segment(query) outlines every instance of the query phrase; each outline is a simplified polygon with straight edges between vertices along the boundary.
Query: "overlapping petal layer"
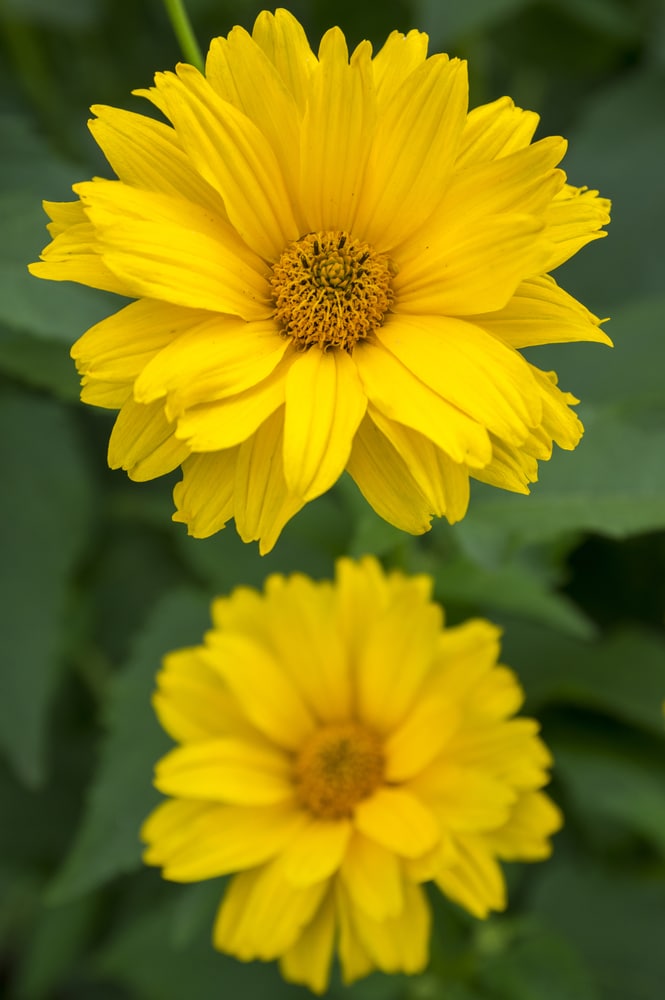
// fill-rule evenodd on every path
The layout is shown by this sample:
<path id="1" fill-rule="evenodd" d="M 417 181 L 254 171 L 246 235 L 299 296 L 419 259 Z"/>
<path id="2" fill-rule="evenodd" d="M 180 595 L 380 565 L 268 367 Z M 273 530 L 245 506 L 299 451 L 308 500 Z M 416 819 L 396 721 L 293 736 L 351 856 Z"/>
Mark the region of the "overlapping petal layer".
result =
<path id="1" fill-rule="evenodd" d="M 497 664 L 500 630 L 480 619 L 444 630 L 441 609 L 431 601 L 431 579 L 385 573 L 375 559 L 339 561 L 334 585 L 300 576 L 268 578 L 263 594 L 243 587 L 213 603 L 213 627 L 203 645 L 168 654 L 153 702 L 163 725 L 179 744 L 156 765 L 155 785 L 169 796 L 144 823 L 145 861 L 162 867 L 165 877 L 185 882 L 236 872 L 223 898 L 214 930 L 215 946 L 242 959 L 279 959 L 284 976 L 324 993 L 335 950 L 347 983 L 377 968 L 387 972 L 418 972 L 427 962 L 430 914 L 422 883 L 431 880 L 449 897 L 481 918 L 507 904 L 500 860 L 538 860 L 549 855 L 549 838 L 562 822 L 557 808 L 543 792 L 551 760 L 534 720 L 514 717 L 523 697 L 513 672 Z"/>
<path id="2" fill-rule="evenodd" d="M 570 186 L 559 165 L 567 144 L 558 137 L 531 142 L 539 118 L 504 98 L 468 112 L 466 66 L 444 55 L 427 56 L 426 35 L 393 33 L 378 54 L 364 41 L 351 54 L 338 27 L 326 32 L 315 55 L 295 17 L 281 10 L 260 13 L 251 35 L 240 27 L 212 42 L 204 75 L 186 64 L 156 76 L 154 88 L 141 92 L 169 122 L 98 105 L 90 127 L 118 178 L 75 185 L 76 203 L 46 204 L 52 239 L 32 273 L 47 279 L 75 281 L 139 300 L 86 333 L 72 350 L 83 379 L 82 400 L 121 411 L 110 449 L 111 463 L 144 480 L 182 466 L 183 482 L 175 489 L 176 518 L 196 537 L 210 535 L 234 517 L 240 536 L 270 550 L 286 522 L 306 503 L 328 490 L 346 468 L 379 515 L 411 533 L 425 532 L 433 515 L 454 522 L 466 514 L 470 478 L 525 493 L 554 444 L 573 449 L 583 431 L 570 410 L 573 397 L 549 388 L 518 352 L 523 347 L 574 339 L 610 343 L 597 318 L 561 289 L 548 273 L 605 231 L 610 204 L 593 190 Z M 314 262 L 296 252 L 305 238 L 313 248 Z M 376 274 L 391 275 L 377 298 Z"/>

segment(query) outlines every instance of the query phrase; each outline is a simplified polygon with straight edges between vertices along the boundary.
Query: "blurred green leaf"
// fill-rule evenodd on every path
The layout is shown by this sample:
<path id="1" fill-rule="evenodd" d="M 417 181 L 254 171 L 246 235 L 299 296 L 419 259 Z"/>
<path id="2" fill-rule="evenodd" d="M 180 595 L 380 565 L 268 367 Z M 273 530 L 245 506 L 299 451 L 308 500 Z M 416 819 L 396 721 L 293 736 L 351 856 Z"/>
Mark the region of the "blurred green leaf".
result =
<path id="1" fill-rule="evenodd" d="M 502 919 L 478 927 L 474 950 L 478 957 L 476 974 L 474 980 L 481 988 L 480 995 L 490 1000 L 580 1000 L 600 1000 L 585 963 L 576 950 L 563 935 L 553 932 L 536 920 L 519 918 L 515 919 Z"/>
<path id="2" fill-rule="evenodd" d="M 73 402 L 79 399 L 79 380 L 67 346 L 54 340 L 18 333 L 0 325 L 0 372 L 24 383 L 29 387 L 46 390 L 64 402 Z"/>
<path id="3" fill-rule="evenodd" d="M 96 972 L 126 986 L 134 997 L 146 1000 L 218 1000 L 220 996 L 262 998 L 273 1000 L 306 1000 L 312 996 L 308 990 L 287 984 L 281 979 L 275 963 L 241 963 L 214 951 L 211 943 L 212 923 L 204 935 L 195 938 L 187 948 L 175 949 L 172 943 L 172 926 L 181 886 L 165 886 L 160 900 L 149 911 L 127 916 L 113 937 L 92 960 Z"/>
<path id="4" fill-rule="evenodd" d="M 493 26 L 514 14 L 532 5 L 535 0 L 476 0 L 464 3 L 442 3 L 438 0 L 416 0 L 415 7 L 416 22 L 421 29 L 426 31 L 447 49 L 468 35 L 490 30 Z"/>
<path id="5" fill-rule="evenodd" d="M 54 3 L 50 0 L 3 0 L 3 4 L 5 16 L 15 17 L 35 23 L 56 28 L 67 29 L 88 30 L 95 26 L 99 19 L 104 7 L 104 0 L 68 0 L 64 3 Z"/>
<path id="6" fill-rule="evenodd" d="M 601 826 L 606 823 L 619 824 L 622 829 L 645 838 L 665 858 L 665 754 L 654 755 L 651 747 L 638 747 L 635 740 L 627 736 L 625 742 L 620 742 L 616 734 L 609 734 L 604 738 L 597 731 L 592 736 L 579 733 L 572 738 L 559 740 L 550 737 L 550 745 L 554 752 L 556 773 L 568 792 L 577 817 L 582 816 L 590 826 Z"/>
<path id="7" fill-rule="evenodd" d="M 23 1000 L 47 1000 L 52 997 L 57 986 L 70 975 L 81 954 L 91 939 L 94 919 L 98 908 L 98 899 L 88 896 L 60 907 L 41 909 L 22 956 L 13 987 L 13 994 Z"/>
<path id="8" fill-rule="evenodd" d="M 613 868 L 605 868 L 587 858 L 570 861 L 562 854 L 543 867 L 539 884 L 532 900 L 534 911 L 585 957 L 602 1000 L 657 1000 L 662 994 L 662 986 L 665 979 L 665 952 L 663 948 L 663 901 L 665 897 L 665 874 L 649 879 Z"/>
<path id="9" fill-rule="evenodd" d="M 63 618 L 70 582 L 77 562 L 87 546 L 92 503 L 91 486 L 81 453 L 80 441 L 69 410 L 39 396 L 7 391 L 0 400 L 0 467 L 3 471 L 5 487 L 0 494 L 0 523 L 3 529 L 2 556 L 0 563 L 0 671 L 2 694 L 0 698 L 0 743 L 22 780 L 34 786 L 43 780 L 45 771 L 46 725 L 50 701 L 62 666 L 60 652 Z"/>
<path id="10" fill-rule="evenodd" d="M 170 741 L 157 722 L 151 706 L 154 679 L 164 654 L 171 649 L 200 641 L 209 621 L 208 604 L 197 592 L 183 589 L 169 593 L 155 608 L 138 639 L 132 655 L 124 670 L 114 679 L 108 702 L 107 725 L 108 733 L 101 751 L 99 767 L 91 788 L 82 823 L 70 852 L 50 887 L 49 902 L 62 904 L 104 883 L 118 874 L 136 870 L 141 864 L 140 825 L 159 798 L 151 783 L 154 765 L 168 748 Z"/>
<path id="11" fill-rule="evenodd" d="M 598 642 L 584 642 L 524 623 L 513 622 L 504 635 L 503 646 L 505 661 L 516 669 L 527 693 L 529 711 L 537 713 L 547 704 L 557 703 L 583 706 L 606 713 L 657 735 L 665 735 L 661 706 L 665 696 L 665 641 L 661 635 L 637 629 L 624 629 Z"/>

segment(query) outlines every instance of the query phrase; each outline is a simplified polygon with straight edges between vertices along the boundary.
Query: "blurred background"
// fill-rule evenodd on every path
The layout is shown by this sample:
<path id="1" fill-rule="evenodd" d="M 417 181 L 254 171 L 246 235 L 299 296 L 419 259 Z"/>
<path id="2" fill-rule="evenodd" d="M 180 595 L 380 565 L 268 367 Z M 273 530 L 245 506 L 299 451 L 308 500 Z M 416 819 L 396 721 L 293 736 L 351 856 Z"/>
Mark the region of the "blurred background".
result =
<path id="1" fill-rule="evenodd" d="M 555 453 L 529 499 L 478 486 L 467 519 L 453 529 L 441 522 L 425 537 L 413 540 L 380 521 L 345 480 L 298 515 L 268 558 L 238 540 L 233 527 L 201 543 L 170 522 L 172 481 L 135 485 L 105 466 L 112 414 L 81 406 L 69 346 L 89 326 L 118 307 L 117 299 L 87 289 L 32 280 L 25 269 L 48 240 L 40 200 L 69 200 L 71 184 L 94 175 L 111 176 L 86 128 L 89 104 L 104 103 L 147 112 L 131 92 L 180 60 L 179 49 L 159 0 L 0 0 L 0 470 L 0 981 L 0 994 L 16 1000 L 211 1000 L 226 996 L 305 997 L 308 992 L 282 983 L 273 965 L 244 965 L 214 953 L 208 941 L 222 884 L 172 885 L 141 865 L 137 828 L 158 797 L 151 787 L 152 764 L 168 747 L 148 704 L 154 676 L 164 651 L 198 641 L 207 625 L 209 598 L 240 583 L 258 585 L 272 571 L 330 576 L 337 555 L 376 552 L 390 565 L 431 573 L 451 623 L 479 613 L 505 626 L 504 660 L 518 671 L 527 693 L 527 711 L 539 717 L 556 762 L 552 793 L 565 811 L 566 825 L 547 864 L 509 867 L 509 912 L 481 923 L 438 898 L 430 968 L 419 978 L 374 976 L 346 990 L 335 979 L 330 997 L 370 1000 L 660 1000 L 665 980 L 665 551 L 665 296 L 662 234 L 665 228 L 665 5 L 659 0 L 435 0 L 293 0 L 289 8 L 304 23 L 314 48 L 326 27 L 339 23 L 352 45 L 366 37 L 379 47 L 391 29 L 428 31 L 432 49 L 469 58 L 472 106 L 506 94 L 542 115 L 539 135 L 564 134 L 571 142 L 565 165 L 571 183 L 596 188 L 615 202 L 609 237 L 588 247 L 556 274 L 562 284 L 609 323 L 616 348 L 570 344 L 530 352 L 539 367 L 558 370 L 562 387 L 577 394 L 587 433 L 576 453 Z M 261 5 L 247 0 L 189 0 L 188 7 L 201 46 L 238 23 L 249 29 Z"/>

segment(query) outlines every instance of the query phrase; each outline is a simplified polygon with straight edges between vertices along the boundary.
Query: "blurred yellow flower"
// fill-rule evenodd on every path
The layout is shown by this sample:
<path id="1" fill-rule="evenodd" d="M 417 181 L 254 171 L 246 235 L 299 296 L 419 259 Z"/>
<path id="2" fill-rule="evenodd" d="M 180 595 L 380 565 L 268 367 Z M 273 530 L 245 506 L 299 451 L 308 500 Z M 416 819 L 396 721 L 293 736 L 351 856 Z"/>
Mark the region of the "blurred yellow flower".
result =
<path id="1" fill-rule="evenodd" d="M 243 960 L 279 960 L 284 977 L 322 993 L 326 989 L 332 957 L 336 951 L 347 983 L 372 971 L 416 973 L 426 967 L 431 915 L 422 884 L 432 879 L 444 894 L 481 918 L 506 906 L 505 884 L 498 859 L 534 861 L 550 856 L 549 836 L 562 824 L 559 811 L 542 791 L 551 759 L 533 719 L 512 717 L 524 699 L 513 672 L 497 663 L 500 630 L 481 619 L 444 630 L 441 608 L 430 600 L 432 579 L 384 573 L 375 558 L 339 561 L 335 582 L 314 582 L 302 575 L 269 577 L 263 594 L 244 587 L 213 603 L 213 626 L 203 645 L 167 655 L 153 702 L 162 725 L 180 745 L 157 763 L 155 785 L 170 798 L 156 808 L 142 828 L 146 863 L 162 866 L 165 878 L 188 883 L 233 872 L 214 927 L 214 946 Z"/>
<path id="2" fill-rule="evenodd" d="M 212 42 L 203 76 L 189 64 L 156 76 L 155 87 L 143 93 L 172 124 L 109 107 L 95 107 L 91 130 L 119 178 L 77 184 L 75 203 L 47 204 L 52 240 L 31 273 L 52 280 L 71 280 L 138 299 L 88 331 L 73 348 L 87 403 L 120 410 L 110 442 L 109 463 L 141 481 L 183 467 L 183 480 L 175 489 L 176 516 L 197 538 L 211 535 L 233 517 L 240 536 L 269 551 L 286 522 L 306 503 L 330 488 L 346 468 L 379 515 L 410 533 L 427 531 L 433 514 L 456 522 L 468 508 L 469 477 L 524 493 L 554 445 L 574 449 L 583 431 L 553 373 L 542 372 L 519 355 L 520 347 L 575 339 L 609 342 L 597 319 L 547 274 L 603 232 L 610 204 L 595 191 L 572 187 L 558 166 L 567 146 L 561 137 L 531 142 L 539 118 L 505 98 L 468 112 L 466 63 L 440 54 L 427 58 L 427 35 L 392 33 L 375 57 L 365 41 L 350 55 L 339 27 L 326 32 L 315 57 L 297 20 L 284 10 L 260 13 L 251 36 L 239 27 Z"/>

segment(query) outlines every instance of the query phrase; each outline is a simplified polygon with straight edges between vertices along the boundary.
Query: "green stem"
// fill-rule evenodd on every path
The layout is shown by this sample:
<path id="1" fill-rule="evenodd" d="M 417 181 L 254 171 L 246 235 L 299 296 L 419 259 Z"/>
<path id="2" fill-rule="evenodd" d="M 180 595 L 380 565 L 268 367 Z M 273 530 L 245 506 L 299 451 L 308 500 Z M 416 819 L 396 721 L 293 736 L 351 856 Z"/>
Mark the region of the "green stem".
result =
<path id="1" fill-rule="evenodd" d="M 187 61 L 203 72 L 204 68 L 203 58 L 182 0 L 164 0 L 165 7 L 184 56 Z"/>

